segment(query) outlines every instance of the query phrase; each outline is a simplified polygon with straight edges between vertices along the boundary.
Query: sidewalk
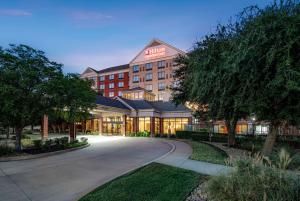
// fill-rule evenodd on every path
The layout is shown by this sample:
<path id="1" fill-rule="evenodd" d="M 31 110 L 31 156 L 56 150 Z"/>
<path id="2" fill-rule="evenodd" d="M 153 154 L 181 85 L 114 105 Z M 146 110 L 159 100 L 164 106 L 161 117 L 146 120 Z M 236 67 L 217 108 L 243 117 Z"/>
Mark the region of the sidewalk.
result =
<path id="1" fill-rule="evenodd" d="M 199 161 L 197 161 L 189 159 L 189 157 L 192 153 L 192 148 L 187 144 L 183 142 L 179 141 L 171 140 L 173 141 L 166 141 L 169 143 L 174 145 L 175 147 L 174 151 L 165 157 L 156 161 L 157 162 L 159 163 L 168 165 L 185 169 L 192 170 L 199 173 L 208 175 L 212 175 L 225 174 L 230 172 L 233 168 L 228 166 L 223 165 L 215 164 Z"/>

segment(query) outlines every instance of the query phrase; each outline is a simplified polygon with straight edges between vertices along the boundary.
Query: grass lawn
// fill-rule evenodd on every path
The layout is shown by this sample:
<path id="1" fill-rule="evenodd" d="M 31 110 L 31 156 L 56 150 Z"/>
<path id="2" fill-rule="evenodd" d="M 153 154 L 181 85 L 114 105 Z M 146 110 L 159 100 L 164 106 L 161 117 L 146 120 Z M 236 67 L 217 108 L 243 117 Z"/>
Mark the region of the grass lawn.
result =
<path id="1" fill-rule="evenodd" d="M 193 152 L 191 156 L 190 155 L 190 159 L 194 160 L 203 161 L 211 163 L 221 164 L 225 164 L 224 160 L 229 156 L 223 151 L 217 148 L 207 144 L 199 142 L 193 141 L 188 141 L 188 143 L 192 146 Z"/>
<path id="2" fill-rule="evenodd" d="M 195 172 L 178 168 L 168 166 L 155 163 L 151 164 L 126 175 L 125 175 L 99 187 L 79 200 L 82 201 L 184 201 L 191 191 L 198 185 L 200 181 L 206 179 L 206 177 Z"/>

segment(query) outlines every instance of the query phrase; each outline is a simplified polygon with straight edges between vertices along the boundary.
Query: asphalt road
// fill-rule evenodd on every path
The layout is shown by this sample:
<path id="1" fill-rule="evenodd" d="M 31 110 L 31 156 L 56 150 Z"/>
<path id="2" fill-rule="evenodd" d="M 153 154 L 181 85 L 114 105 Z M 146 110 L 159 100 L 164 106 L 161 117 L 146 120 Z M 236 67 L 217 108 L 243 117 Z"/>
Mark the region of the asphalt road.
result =
<path id="1" fill-rule="evenodd" d="M 57 155 L 41 158 L 28 160 L 8 162 L 0 162 L 0 201 L 65 201 L 76 200 L 97 187 L 123 174 L 128 171 L 135 169 L 164 155 L 169 152 L 172 148 L 169 144 L 160 139 L 146 138 L 103 137 L 96 136 L 89 137 L 90 147 Z"/>

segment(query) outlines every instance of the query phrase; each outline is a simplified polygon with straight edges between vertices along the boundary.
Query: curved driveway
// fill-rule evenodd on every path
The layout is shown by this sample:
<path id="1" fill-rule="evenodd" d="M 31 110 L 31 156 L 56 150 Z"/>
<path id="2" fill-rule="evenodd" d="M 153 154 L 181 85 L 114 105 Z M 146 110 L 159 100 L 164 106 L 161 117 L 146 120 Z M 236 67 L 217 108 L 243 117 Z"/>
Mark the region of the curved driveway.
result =
<path id="1" fill-rule="evenodd" d="M 28 160 L 9 162 L 0 162 L 0 201 L 26 201 L 30 200 L 35 201 L 64 201 L 75 200 L 100 185 L 131 170 L 135 169 L 164 155 L 170 151 L 172 147 L 167 143 L 161 139 L 145 138 L 104 137 L 95 136 L 89 138 L 91 146 L 83 149 L 43 158 Z"/>

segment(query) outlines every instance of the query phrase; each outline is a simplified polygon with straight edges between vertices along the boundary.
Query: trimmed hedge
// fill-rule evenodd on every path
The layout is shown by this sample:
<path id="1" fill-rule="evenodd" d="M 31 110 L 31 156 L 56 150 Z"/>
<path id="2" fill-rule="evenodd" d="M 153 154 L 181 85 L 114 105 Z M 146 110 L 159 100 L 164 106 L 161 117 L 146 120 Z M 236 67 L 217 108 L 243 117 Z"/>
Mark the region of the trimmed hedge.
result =
<path id="1" fill-rule="evenodd" d="M 267 136 L 249 135 L 236 135 L 236 143 L 238 147 L 243 147 L 248 150 L 253 150 L 253 147 L 258 149 L 262 146 L 265 141 L 266 137 Z M 208 141 L 210 140 L 209 133 L 205 130 L 201 131 L 176 131 L 176 138 L 183 139 L 191 139 L 197 141 Z M 300 149 L 300 136 L 278 136 L 276 140 L 277 143 L 283 145 L 287 145 L 296 149 Z M 217 142 L 226 143 L 228 140 L 228 136 L 225 134 L 214 133 L 211 137 L 211 141 L 213 142 Z"/>

